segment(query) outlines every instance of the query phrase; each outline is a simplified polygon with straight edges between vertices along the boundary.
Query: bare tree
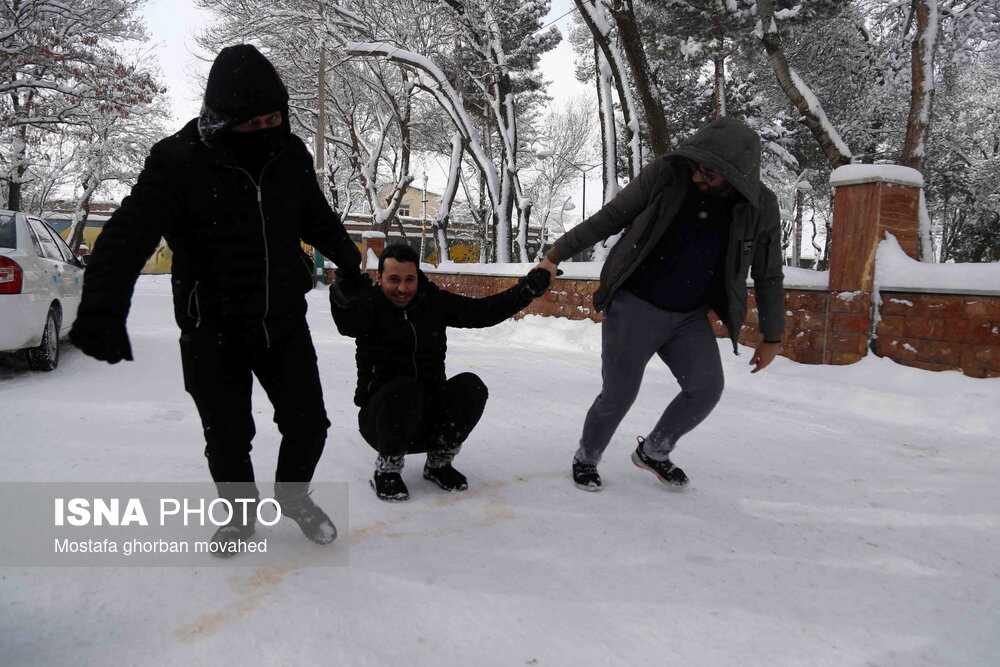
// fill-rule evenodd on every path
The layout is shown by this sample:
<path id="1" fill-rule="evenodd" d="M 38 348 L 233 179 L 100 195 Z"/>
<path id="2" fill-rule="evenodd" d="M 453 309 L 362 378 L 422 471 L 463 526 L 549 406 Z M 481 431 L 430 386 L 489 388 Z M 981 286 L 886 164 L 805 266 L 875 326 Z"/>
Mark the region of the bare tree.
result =
<path id="1" fill-rule="evenodd" d="M 7 188 L 7 208 L 22 208 L 22 187 L 33 163 L 32 146 L 38 144 L 39 134 L 79 123 L 91 111 L 83 105 L 90 101 L 122 108 L 156 94 L 156 84 L 143 72 L 127 71 L 113 45 L 127 39 L 145 39 L 142 26 L 136 15 L 141 0 L 81 0 L 71 3 L 54 2 L 43 0 L 19 0 L 0 4 L 0 106 L 0 133 L 6 146 L 2 178 Z"/>
<path id="2" fill-rule="evenodd" d="M 544 240 L 546 231 L 558 225 L 557 220 L 567 196 L 579 182 L 582 174 L 576 166 L 595 159 L 593 148 L 596 137 L 596 111 L 587 97 L 581 96 L 567 101 L 551 110 L 542 127 L 541 147 L 553 157 L 539 161 L 536 175 L 528 187 L 529 196 L 535 201 L 539 211 L 540 223 L 540 239 Z M 557 227 L 559 232 L 566 231 Z"/>

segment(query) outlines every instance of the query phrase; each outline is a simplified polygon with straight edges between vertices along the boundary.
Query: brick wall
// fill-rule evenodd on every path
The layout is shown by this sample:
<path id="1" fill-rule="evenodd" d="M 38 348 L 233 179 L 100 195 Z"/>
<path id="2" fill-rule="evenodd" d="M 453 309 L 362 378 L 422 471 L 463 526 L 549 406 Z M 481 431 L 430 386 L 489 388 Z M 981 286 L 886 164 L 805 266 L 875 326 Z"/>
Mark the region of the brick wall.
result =
<path id="1" fill-rule="evenodd" d="M 824 290 L 790 288 L 785 291 L 785 332 L 782 356 L 802 363 L 839 365 L 853 363 L 864 357 L 867 351 L 870 329 L 871 295 L 861 292 L 831 292 Z M 741 344 L 754 346 L 762 340 L 758 328 L 756 301 L 751 288 L 748 292 L 748 314 L 739 337 Z M 713 317 L 713 326 L 718 337 L 727 336 L 721 321 Z"/>
<path id="2" fill-rule="evenodd" d="M 601 315 L 593 307 L 592 296 L 598 285 L 598 281 L 582 279 L 578 280 L 558 279 L 554 287 L 541 297 L 535 300 L 521 315 L 528 314 L 561 317 L 569 319 L 590 319 L 596 322 L 601 321 Z M 430 277 L 438 286 L 460 294 L 479 297 L 490 295 L 514 285 L 517 281 L 517 277 L 507 277 L 461 274 L 433 273 Z"/>
<path id="3" fill-rule="evenodd" d="M 875 263 L 879 241 L 891 233 L 910 257 L 917 258 L 917 221 L 921 179 L 900 174 L 859 173 L 856 166 L 839 168 L 831 179 L 836 188 L 829 285 L 821 288 L 787 288 L 785 294 L 786 329 L 782 355 L 797 362 L 813 364 L 853 364 L 870 351 L 905 365 L 931 370 L 959 370 L 972 377 L 1000 377 L 1000 295 L 934 294 L 883 290 L 878 314 L 873 307 Z M 602 315 L 593 310 L 592 296 L 599 281 L 588 279 L 559 279 L 551 291 L 533 302 L 523 313 L 600 321 Z M 515 284 L 516 277 L 435 273 L 430 277 L 442 288 L 470 296 L 487 296 Z M 740 342 L 752 346 L 760 341 L 753 289 L 748 289 L 748 316 L 740 334 Z M 369 245 L 377 254 L 385 241 L 373 238 L 363 240 L 363 255 Z M 717 337 L 729 336 L 713 312 L 709 315 Z"/>
<path id="4" fill-rule="evenodd" d="M 888 357 L 902 364 L 930 370 L 961 370 L 964 374 L 975 377 L 1000 377 L 1000 296 L 933 294 L 885 291 L 881 293 L 880 318 L 876 326 L 872 349 L 877 355 Z"/>
<path id="5" fill-rule="evenodd" d="M 870 329 L 871 295 L 859 292 L 833 293 L 823 290 L 787 289 L 785 295 L 786 332 L 782 355 L 795 361 L 814 364 L 846 364 L 858 361 L 867 353 Z M 593 308 L 592 296 L 599 281 L 583 279 L 559 279 L 553 289 L 532 303 L 522 314 L 530 314 L 601 321 L 602 315 Z M 517 278 L 494 276 L 434 273 L 430 277 L 438 286 L 460 294 L 479 297 L 489 295 L 515 284 Z M 757 311 L 753 289 L 748 289 L 748 314 L 739 339 L 742 344 L 755 346 L 761 339 L 757 326 Z M 717 337 L 728 337 L 725 327 L 714 313 L 710 313 L 710 320 Z"/>
<path id="6" fill-rule="evenodd" d="M 959 370 L 972 377 L 1000 377 L 1000 296 L 974 296 L 888 292 L 881 293 L 880 317 L 872 337 L 872 295 L 866 292 L 835 292 L 819 289 L 790 288 L 785 291 L 785 335 L 782 356 L 801 363 L 842 365 L 857 362 L 872 349 L 876 355 L 889 358 L 901 364 L 929 370 Z M 598 321 L 602 315 L 593 309 L 592 296 L 598 285 L 597 280 L 559 279 L 554 288 L 521 313 Z M 516 277 L 434 273 L 429 277 L 441 287 L 468 296 L 486 296 L 516 284 Z M 740 335 L 741 344 L 755 346 L 761 339 L 757 327 L 757 312 L 753 290 L 748 288 L 748 314 Z M 709 318 L 718 337 L 729 337 L 725 329 L 713 312 Z"/>

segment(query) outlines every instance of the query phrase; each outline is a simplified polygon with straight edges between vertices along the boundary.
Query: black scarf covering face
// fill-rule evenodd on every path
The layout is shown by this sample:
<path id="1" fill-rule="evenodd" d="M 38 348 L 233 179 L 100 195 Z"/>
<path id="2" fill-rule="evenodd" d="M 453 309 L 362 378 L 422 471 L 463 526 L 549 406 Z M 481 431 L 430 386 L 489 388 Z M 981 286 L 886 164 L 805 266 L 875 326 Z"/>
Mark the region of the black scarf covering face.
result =
<path id="1" fill-rule="evenodd" d="M 273 157 L 282 151 L 287 144 L 289 135 L 284 118 L 281 126 L 250 132 L 229 132 L 218 138 L 217 143 L 226 148 L 232 154 L 239 166 L 246 170 L 252 177 L 259 184 L 264 167 Z"/>
<path id="2" fill-rule="evenodd" d="M 230 134 L 232 128 L 255 117 L 281 111 L 283 116 L 283 124 L 273 130 L 273 134 L 291 134 L 288 122 L 288 93 L 276 70 L 267 58 L 251 45 L 240 44 L 224 48 L 216 58 L 210 71 L 198 124 L 199 133 L 203 142 L 210 146 Z M 243 145 L 248 146 L 256 142 L 269 145 L 273 148 L 283 144 L 277 139 L 256 138 Z M 260 154 L 268 155 L 262 148 L 239 149 L 259 159 Z M 236 147 L 228 146 L 236 152 Z"/>

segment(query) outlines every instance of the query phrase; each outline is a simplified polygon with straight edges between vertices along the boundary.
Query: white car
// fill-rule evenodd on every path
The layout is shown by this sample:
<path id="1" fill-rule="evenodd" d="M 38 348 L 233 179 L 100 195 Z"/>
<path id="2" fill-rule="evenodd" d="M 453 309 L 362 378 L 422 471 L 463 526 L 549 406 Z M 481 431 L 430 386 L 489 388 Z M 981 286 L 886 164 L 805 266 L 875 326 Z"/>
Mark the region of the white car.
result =
<path id="1" fill-rule="evenodd" d="M 17 212 L 0 210 L 0 351 L 25 350 L 29 367 L 34 370 L 50 371 L 56 368 L 59 357 L 59 338 L 68 332 L 75 320 L 82 294 L 84 263 L 75 257 L 64 240 L 42 220 Z"/>

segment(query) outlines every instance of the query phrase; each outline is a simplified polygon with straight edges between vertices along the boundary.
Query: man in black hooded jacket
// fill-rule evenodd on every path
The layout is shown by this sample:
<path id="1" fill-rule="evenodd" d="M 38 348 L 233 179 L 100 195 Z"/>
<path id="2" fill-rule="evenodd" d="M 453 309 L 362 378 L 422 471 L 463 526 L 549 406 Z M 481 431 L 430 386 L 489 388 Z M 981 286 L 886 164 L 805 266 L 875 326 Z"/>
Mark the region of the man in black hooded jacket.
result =
<path id="1" fill-rule="evenodd" d="M 70 339 L 87 354 L 112 364 L 133 358 L 125 324 L 135 283 L 142 266 L 163 236 L 173 252 L 172 278 L 175 318 L 181 331 L 180 344 L 185 387 L 195 401 L 203 425 L 209 469 L 222 499 L 259 498 L 250 456 L 255 428 L 251 410 L 252 377 L 257 377 L 275 409 L 274 418 L 282 435 L 276 473 L 275 494 L 284 514 L 296 520 L 308 538 L 320 543 L 332 542 L 337 533 L 328 516 L 308 497 L 308 485 L 322 453 L 329 424 L 324 405 L 315 352 L 305 318 L 307 293 L 313 286 L 313 265 L 299 243 L 304 240 L 332 258 L 348 278 L 359 275 L 360 253 L 319 189 L 309 153 L 288 126 L 288 93 L 273 65 L 254 46 L 238 45 L 222 49 L 210 70 L 201 115 L 153 147 L 134 188 L 104 227 L 87 267 L 82 301 Z M 245 523 L 239 511 L 230 524 L 217 530 L 214 540 L 229 546 L 254 534 L 253 512 Z"/>
<path id="2" fill-rule="evenodd" d="M 784 327 L 783 282 L 779 211 L 776 197 L 760 181 L 760 140 L 755 131 L 729 116 L 710 122 L 675 150 L 650 162 L 619 194 L 594 215 L 556 241 L 539 266 L 555 274 L 558 263 L 615 234 L 622 233 L 603 265 L 599 290 L 594 295 L 595 308 L 605 311 L 602 323 L 602 389 L 587 414 L 572 467 L 573 480 L 582 490 L 599 491 L 603 484 L 596 468 L 614 433 L 637 396 L 647 363 L 655 354 L 668 366 L 681 388 L 646 437 L 641 437 L 631 459 L 637 467 L 653 472 L 662 483 L 677 488 L 688 485 L 687 475 L 669 459 L 678 439 L 708 417 L 721 397 L 724 381 L 720 353 L 706 313 L 712 308 L 727 327 L 735 351 L 747 309 L 746 277 L 753 277 L 762 340 L 750 361 L 755 373 L 769 365 L 779 351 Z"/>
<path id="3" fill-rule="evenodd" d="M 470 298 L 440 289 L 418 269 L 418 255 L 406 244 L 386 246 L 379 259 L 378 284 L 358 290 L 353 279 L 339 273 L 330 293 L 333 317 L 340 333 L 357 339 L 358 382 L 354 402 L 360 407 L 359 424 L 361 434 L 378 454 L 371 484 L 380 500 L 405 501 L 410 496 L 401 476 L 405 454 L 427 453 L 423 476 L 447 491 L 465 491 L 468 486 L 466 477 L 452 466 L 452 461 L 482 415 L 489 391 L 476 374 L 467 371 L 450 378 L 445 375 L 446 327 L 487 328 L 513 316 L 546 290 L 550 281 L 547 271 L 535 268 L 509 289 L 484 298 Z"/>

